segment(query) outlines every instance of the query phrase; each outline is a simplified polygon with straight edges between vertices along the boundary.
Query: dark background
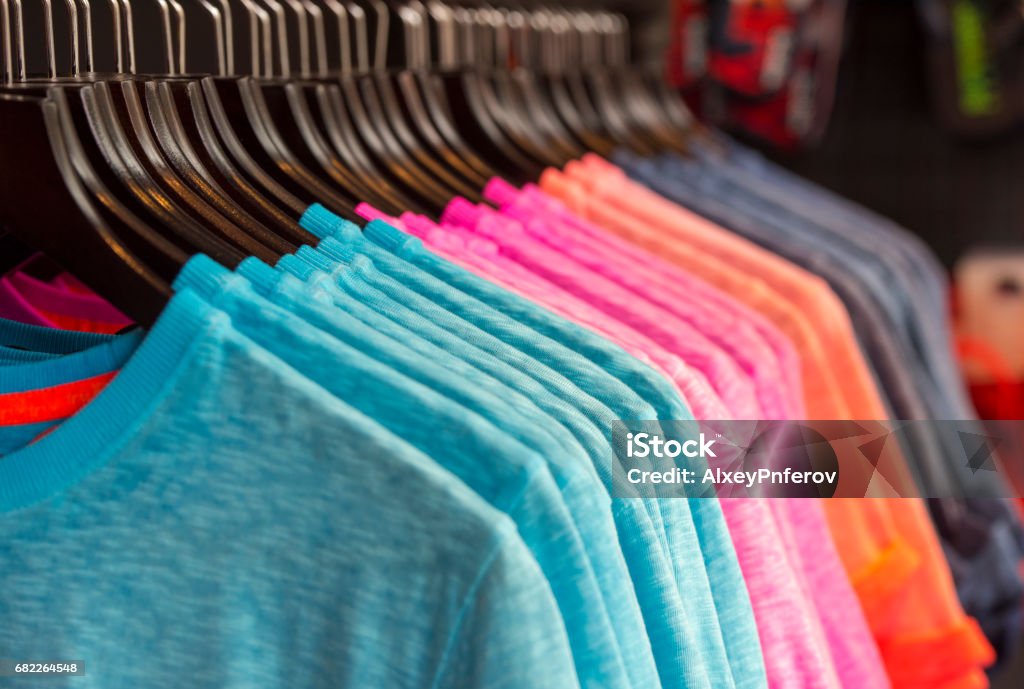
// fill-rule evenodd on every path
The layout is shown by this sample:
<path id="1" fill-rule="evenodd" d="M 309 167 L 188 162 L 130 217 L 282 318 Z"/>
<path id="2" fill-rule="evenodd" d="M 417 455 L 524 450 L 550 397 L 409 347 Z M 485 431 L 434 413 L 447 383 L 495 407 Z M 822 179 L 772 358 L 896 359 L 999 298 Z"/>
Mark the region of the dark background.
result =
<path id="1" fill-rule="evenodd" d="M 984 142 L 964 141 L 948 133 L 938 122 L 931 105 L 925 61 L 924 41 L 912 3 L 894 0 L 860 0 L 851 8 L 847 52 L 843 62 L 834 116 L 820 148 L 783 161 L 802 174 L 887 215 L 925 238 L 948 266 L 970 248 L 979 244 L 1024 244 L 1024 133 L 1018 129 Z"/>

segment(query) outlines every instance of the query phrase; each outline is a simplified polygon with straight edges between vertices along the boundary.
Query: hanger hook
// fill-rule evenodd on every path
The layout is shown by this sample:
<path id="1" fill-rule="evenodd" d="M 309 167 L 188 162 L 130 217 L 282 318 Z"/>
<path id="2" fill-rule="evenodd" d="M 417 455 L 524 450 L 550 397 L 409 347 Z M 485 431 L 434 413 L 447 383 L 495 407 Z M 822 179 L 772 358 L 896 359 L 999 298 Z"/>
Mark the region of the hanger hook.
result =
<path id="1" fill-rule="evenodd" d="M 278 57 L 281 75 L 287 77 L 291 77 L 290 54 L 290 48 L 288 40 L 288 30 L 285 11 L 283 5 L 277 0 L 261 0 L 268 8 L 276 30 L 278 44 Z"/>
<path id="2" fill-rule="evenodd" d="M 536 34 L 538 45 L 538 64 L 541 70 L 546 73 L 553 73 L 553 62 L 551 54 L 551 13 L 541 8 L 528 13 L 527 22 L 532 32 Z"/>
<path id="3" fill-rule="evenodd" d="M 124 67 L 124 54 L 121 9 L 120 3 L 116 0 L 110 0 L 112 19 L 112 26 L 114 39 L 116 66 L 117 73 L 123 74 L 125 70 Z"/>
<path id="4" fill-rule="evenodd" d="M 176 74 L 175 69 L 173 32 L 170 14 L 170 9 L 167 0 L 156 0 L 158 6 L 160 10 L 162 29 L 164 37 L 166 68 L 166 74 L 171 75 Z"/>
<path id="5" fill-rule="evenodd" d="M 509 11 L 506 20 L 509 32 L 511 58 L 515 65 L 529 68 L 533 68 L 533 55 L 530 43 L 531 38 L 528 24 L 525 14 L 520 10 L 514 9 Z"/>
<path id="6" fill-rule="evenodd" d="M 86 73 L 92 73 L 95 71 L 94 60 L 94 49 L 92 25 L 91 0 L 77 0 L 81 5 L 81 11 L 82 21 L 85 37 L 85 69 Z"/>
<path id="7" fill-rule="evenodd" d="M 575 23 L 575 11 L 563 8 L 558 11 L 558 20 L 563 34 L 561 55 L 562 59 L 561 68 L 563 73 L 569 71 L 579 63 L 580 45 L 580 34 Z"/>
<path id="8" fill-rule="evenodd" d="M 225 77 L 228 73 L 227 64 L 224 19 L 221 9 L 212 4 L 209 0 L 197 0 L 210 16 L 213 24 L 216 36 L 216 49 L 218 68 L 218 74 Z"/>
<path id="9" fill-rule="evenodd" d="M 390 12 L 386 3 L 381 0 L 369 0 L 370 5 L 374 12 L 377 18 L 376 31 L 376 36 L 374 40 L 374 55 L 372 65 L 373 71 L 383 71 L 386 69 L 388 41 L 390 26 Z"/>
<path id="10" fill-rule="evenodd" d="M 12 4 L 12 41 L 14 45 L 14 52 L 16 60 L 16 66 L 14 70 L 15 78 L 18 82 L 26 80 L 26 67 L 24 33 L 24 18 L 22 0 L 11 0 Z"/>
<path id="11" fill-rule="evenodd" d="M 177 74 L 183 74 L 187 71 L 186 58 L 186 20 L 184 6 L 177 0 L 168 0 L 172 10 L 174 11 L 177 22 Z"/>
<path id="12" fill-rule="evenodd" d="M 438 38 L 438 64 L 443 69 L 449 69 L 459 66 L 458 25 L 452 10 L 447 4 L 433 0 L 424 8 L 437 26 Z M 421 67 L 425 68 L 429 65 L 430 59 L 429 36 L 430 26 L 421 15 L 423 23 L 420 27 L 418 48 L 422 62 Z M 473 45 L 466 45 L 464 50 L 475 52 Z M 423 35 L 428 35 L 426 46 L 423 45 Z"/>
<path id="13" fill-rule="evenodd" d="M 125 37 L 127 45 L 128 67 L 129 74 L 136 74 L 136 58 L 133 15 L 132 0 L 121 0 L 122 7 L 124 14 Z"/>
<path id="14" fill-rule="evenodd" d="M 362 7 L 352 2 L 348 2 L 347 5 L 349 15 L 352 21 L 352 26 L 355 36 L 355 70 L 361 74 L 369 69 L 368 31 L 367 26 L 366 16 Z"/>
<path id="15" fill-rule="evenodd" d="M 269 13 L 252 0 L 240 0 L 250 16 L 250 28 L 253 39 L 252 50 L 252 71 L 254 76 L 261 75 L 260 66 L 262 61 L 262 76 L 270 78 L 273 74 L 273 59 L 272 28 Z"/>
<path id="16" fill-rule="evenodd" d="M 316 56 L 316 76 L 325 77 L 329 74 L 327 49 L 326 29 L 323 10 L 312 0 L 301 0 L 311 20 L 313 28 L 313 46 Z"/>
<path id="17" fill-rule="evenodd" d="M 480 37 L 477 35 L 474 17 L 472 11 L 466 8 L 458 7 L 453 12 L 453 17 L 458 31 L 461 35 L 460 41 L 463 45 L 463 49 L 460 62 L 461 67 L 477 65 L 480 61 L 483 54 Z"/>
<path id="18" fill-rule="evenodd" d="M 477 45 L 477 55 L 480 65 L 486 67 L 491 67 L 494 63 L 494 47 L 492 35 L 482 9 L 478 8 L 468 8 L 468 16 L 472 33 L 476 37 Z"/>
<path id="19" fill-rule="evenodd" d="M 53 14 L 52 0 L 42 0 L 44 12 L 43 20 L 44 22 L 44 40 L 46 52 L 47 66 L 47 77 L 52 80 L 56 78 L 55 46 L 54 39 Z"/>
<path id="20" fill-rule="evenodd" d="M 406 47 L 407 54 L 407 61 L 411 69 L 423 71 L 431 65 L 431 29 L 430 20 L 433 15 L 434 10 L 418 0 L 410 0 L 404 8 L 407 18 L 408 39 Z M 442 12 L 434 19 L 438 26 L 438 46 L 440 59 L 440 51 L 444 49 L 441 44 L 444 40 L 441 33 L 453 30 L 449 28 L 452 23 L 451 14 L 447 6 L 440 3 L 433 2 L 429 4 L 439 6 Z M 452 51 L 452 59 L 456 59 L 457 55 Z"/>
<path id="21" fill-rule="evenodd" d="M 418 36 L 421 30 L 422 18 L 416 10 L 407 3 L 398 8 L 398 18 L 403 28 L 403 38 L 405 50 L 405 69 L 414 70 L 420 67 L 417 63 L 418 55 Z"/>
<path id="22" fill-rule="evenodd" d="M 235 75 L 235 37 L 233 15 L 229 0 L 220 0 L 221 9 L 223 18 L 226 61 L 225 75 Z"/>
<path id="23" fill-rule="evenodd" d="M 589 12 L 581 12 L 576 15 L 574 24 L 579 36 L 579 62 L 578 67 L 583 68 L 588 65 L 596 65 L 601 64 L 600 40 L 597 34 L 597 25 L 593 14 Z"/>
<path id="24" fill-rule="evenodd" d="M 80 75 L 80 56 L 78 14 L 78 8 L 75 0 L 65 0 L 65 4 L 68 12 L 69 26 L 70 50 L 70 67 L 72 76 L 77 77 Z M 56 59 L 54 53 L 53 58 L 53 73 L 51 78 L 56 78 Z M 50 16 L 51 32 L 52 30 L 52 13 Z"/>
<path id="25" fill-rule="evenodd" d="M 310 41 L 309 28 L 306 18 L 305 8 L 300 0 L 283 0 L 295 15 L 296 23 L 298 28 L 299 60 L 299 72 L 301 76 L 308 76 L 310 73 Z M 287 36 L 287 19 L 284 20 L 285 31 Z"/>
<path id="26" fill-rule="evenodd" d="M 351 55 L 349 50 L 350 40 L 348 13 L 344 5 L 338 0 L 323 0 L 324 4 L 328 11 L 335 15 L 339 45 L 340 71 L 344 76 L 350 74 L 352 67 Z"/>
<path id="27" fill-rule="evenodd" d="M 502 69 L 508 69 L 510 65 L 510 53 L 507 21 L 504 11 L 485 4 L 481 9 L 482 18 L 492 35 L 493 39 L 494 65 Z"/>
<path id="28" fill-rule="evenodd" d="M 13 81 L 13 57 L 11 27 L 11 16 L 9 0 L 0 0 L 0 27 L 3 33 L 3 79 L 5 84 L 11 84 Z"/>
<path id="29" fill-rule="evenodd" d="M 572 26 L 565 12 L 552 12 L 552 19 L 551 23 L 553 56 L 557 73 L 565 73 L 571 61 L 569 52 L 572 32 Z"/>

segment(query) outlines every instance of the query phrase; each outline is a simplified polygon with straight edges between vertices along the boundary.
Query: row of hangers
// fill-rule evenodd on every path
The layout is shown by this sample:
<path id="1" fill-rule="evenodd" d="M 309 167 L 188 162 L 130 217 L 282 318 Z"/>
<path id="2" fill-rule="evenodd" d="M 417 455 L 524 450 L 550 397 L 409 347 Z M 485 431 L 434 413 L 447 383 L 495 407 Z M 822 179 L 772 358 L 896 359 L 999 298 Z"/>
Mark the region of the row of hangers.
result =
<path id="1" fill-rule="evenodd" d="M 354 221 L 354 208 L 363 200 L 393 215 L 408 210 L 436 217 L 456 194 L 478 202 L 486 181 L 496 174 L 519 183 L 534 181 L 546 166 L 560 166 L 590 150 L 604 155 L 619 145 L 644 155 L 666 150 L 682 152 L 694 127 L 688 112 L 657 71 L 630 66 L 627 23 L 621 15 L 546 7 L 532 9 L 373 0 L 196 0 L 188 10 L 177 0 L 157 0 L 161 29 L 144 48 L 160 47 L 166 74 L 136 74 L 137 29 L 131 0 L 110 0 L 116 73 L 94 73 L 93 9 L 87 0 L 66 0 L 70 63 L 65 76 L 57 65 L 53 0 L 42 0 L 46 75 L 26 74 L 24 0 L 0 0 L 4 73 L 0 105 L 0 224 L 6 231 L 1 254 L 9 265 L 30 249 L 43 252 L 141 324 L 152 324 L 171 294 L 170 283 L 188 257 L 200 251 L 231 268 L 250 255 L 270 262 L 314 240 L 295 220 L 315 201 Z M 208 19 L 215 39 L 216 74 L 188 74 L 195 52 L 186 38 L 192 11 Z"/>

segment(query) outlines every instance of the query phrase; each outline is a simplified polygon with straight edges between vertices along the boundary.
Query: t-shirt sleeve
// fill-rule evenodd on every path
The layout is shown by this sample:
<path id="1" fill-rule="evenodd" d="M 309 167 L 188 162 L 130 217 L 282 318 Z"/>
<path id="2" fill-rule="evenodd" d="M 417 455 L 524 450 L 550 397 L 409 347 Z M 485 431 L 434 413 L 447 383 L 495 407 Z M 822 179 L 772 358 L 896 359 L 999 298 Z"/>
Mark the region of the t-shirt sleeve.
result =
<path id="1" fill-rule="evenodd" d="M 549 586 L 536 562 L 516 533 L 510 530 L 498 543 L 467 596 L 442 661 L 432 689 L 578 689 L 578 682 L 564 624 Z"/>

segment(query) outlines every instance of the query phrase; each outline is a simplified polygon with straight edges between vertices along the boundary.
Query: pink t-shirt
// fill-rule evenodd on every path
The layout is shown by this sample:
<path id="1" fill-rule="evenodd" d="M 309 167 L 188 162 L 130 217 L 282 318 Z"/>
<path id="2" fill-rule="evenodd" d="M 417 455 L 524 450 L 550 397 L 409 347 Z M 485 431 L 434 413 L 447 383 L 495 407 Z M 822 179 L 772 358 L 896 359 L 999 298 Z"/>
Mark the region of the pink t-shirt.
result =
<path id="1" fill-rule="evenodd" d="M 34 256 L 0 278 L 0 317 L 28 324 L 61 329 L 106 333 L 116 333 L 133 322 L 110 304 L 70 276 L 57 275 L 51 283 L 25 272 L 38 257 Z"/>
<path id="2" fill-rule="evenodd" d="M 710 285 L 637 246 L 630 244 L 575 215 L 559 202 L 532 186 L 519 191 L 499 180 L 493 180 L 486 191 L 490 199 L 501 203 L 502 213 L 519 221 L 530 236 L 628 289 L 682 319 L 728 353 L 753 381 L 764 418 L 800 418 L 803 406 L 799 359 L 791 342 L 766 320 Z"/>
<path id="3" fill-rule="evenodd" d="M 629 325 L 704 374 L 726 405 L 730 418 L 756 419 L 764 417 L 751 379 L 729 355 L 686 322 L 629 290 L 536 240 L 524 231 L 521 223 L 457 199 L 449 204 L 442 218 L 446 226 L 453 225 L 495 242 L 503 255 L 592 305 L 617 321 Z"/>

